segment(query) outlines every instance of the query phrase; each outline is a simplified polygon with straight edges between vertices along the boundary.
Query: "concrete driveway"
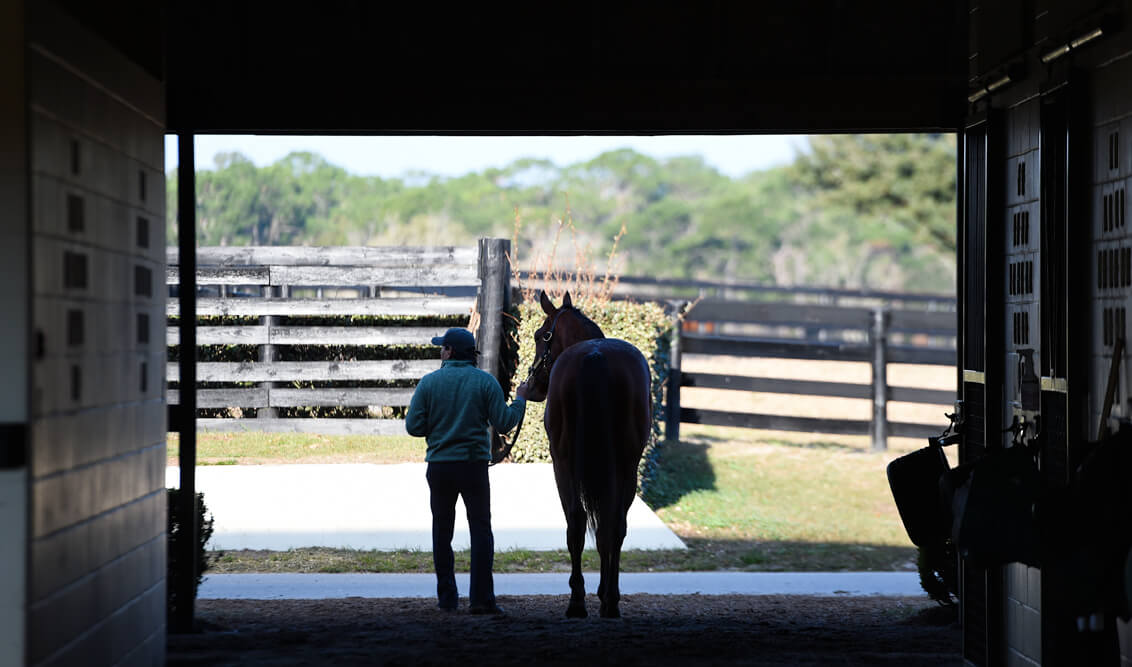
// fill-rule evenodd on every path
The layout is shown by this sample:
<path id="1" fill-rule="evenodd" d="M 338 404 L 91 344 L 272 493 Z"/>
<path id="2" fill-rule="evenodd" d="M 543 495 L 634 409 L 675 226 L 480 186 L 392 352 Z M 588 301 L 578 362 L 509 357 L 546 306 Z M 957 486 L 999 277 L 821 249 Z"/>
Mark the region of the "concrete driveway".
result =
<path id="1" fill-rule="evenodd" d="M 215 521 L 209 548 L 225 550 L 251 549 L 280 550 L 311 546 L 386 550 L 409 549 L 431 551 L 431 517 L 424 463 L 388 464 L 324 464 L 197 466 L 195 483 Z M 539 550 L 564 549 L 566 527 L 550 464 L 504 464 L 490 468 L 493 526 L 496 550 L 522 549 Z M 630 509 L 625 549 L 682 549 L 686 546 L 638 497 Z M 458 501 L 453 549 L 468 549 L 469 539 L 463 503 Z M 167 486 L 179 486 L 179 468 L 167 468 Z M 587 545 L 593 547 L 592 537 L 587 537 Z"/>

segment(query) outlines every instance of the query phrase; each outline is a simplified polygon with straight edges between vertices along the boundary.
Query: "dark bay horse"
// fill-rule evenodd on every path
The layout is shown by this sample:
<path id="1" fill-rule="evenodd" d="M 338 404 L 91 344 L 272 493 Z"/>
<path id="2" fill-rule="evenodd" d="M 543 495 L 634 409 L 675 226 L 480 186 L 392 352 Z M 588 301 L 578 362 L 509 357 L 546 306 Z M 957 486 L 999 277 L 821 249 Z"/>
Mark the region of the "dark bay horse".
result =
<path id="1" fill-rule="evenodd" d="M 600 328 L 573 305 L 568 292 L 558 309 L 543 292 L 539 300 L 547 317 L 536 333 L 536 361 L 532 367 L 528 399 L 546 402 L 544 424 L 548 436 L 556 481 L 567 524 L 567 544 L 572 560 L 571 597 L 566 617 L 586 617 L 585 592 L 581 565 L 587 522 L 593 531 L 601 562 L 601 576 L 598 591 L 601 617 L 619 618 L 619 569 L 621 549 L 626 532 L 626 516 L 636 494 L 638 464 L 651 433 L 650 372 L 645 358 L 637 348 L 622 340 L 606 338 Z"/>

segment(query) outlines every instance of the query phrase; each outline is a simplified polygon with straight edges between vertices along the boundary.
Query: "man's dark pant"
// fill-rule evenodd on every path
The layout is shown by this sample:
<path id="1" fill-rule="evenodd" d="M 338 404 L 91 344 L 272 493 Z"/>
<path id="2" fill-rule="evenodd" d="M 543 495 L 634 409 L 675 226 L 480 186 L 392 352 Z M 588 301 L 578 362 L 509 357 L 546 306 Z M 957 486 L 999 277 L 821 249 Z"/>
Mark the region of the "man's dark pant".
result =
<path id="1" fill-rule="evenodd" d="M 488 464 L 485 460 L 472 462 L 430 462 L 426 471 L 430 489 L 433 520 L 432 531 L 434 562 L 437 579 L 438 606 L 445 608 L 456 608 L 458 596 L 454 572 L 454 557 L 451 545 L 454 531 L 456 498 L 462 495 L 469 525 L 471 553 L 469 598 L 471 607 L 491 607 L 495 605 L 492 571 L 494 551 L 494 542 L 491 527 Z"/>

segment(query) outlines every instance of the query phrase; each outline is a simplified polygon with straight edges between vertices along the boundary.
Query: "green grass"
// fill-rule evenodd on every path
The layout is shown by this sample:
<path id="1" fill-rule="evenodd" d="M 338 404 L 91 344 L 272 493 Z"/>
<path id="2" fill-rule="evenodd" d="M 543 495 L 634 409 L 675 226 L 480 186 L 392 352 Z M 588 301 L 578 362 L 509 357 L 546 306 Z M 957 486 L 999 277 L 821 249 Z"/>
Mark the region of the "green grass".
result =
<path id="1" fill-rule="evenodd" d="M 765 439 L 737 439 L 734 434 L 699 430 L 689 433 L 680 444 L 669 447 L 660 460 L 662 494 L 653 503 L 659 517 L 680 535 L 714 541 L 759 541 L 911 548 L 898 517 L 887 483 L 885 468 L 892 455 L 878 455 L 847 447 L 807 446 Z"/>
<path id="2" fill-rule="evenodd" d="M 244 464 L 255 465 L 289 463 L 372 463 L 385 464 L 424 461 L 425 445 L 423 439 L 406 436 L 378 436 L 368 435 L 326 436 L 317 434 L 240 432 L 236 433 L 202 432 L 197 434 L 197 465 L 233 465 Z M 172 432 L 167 439 L 168 465 L 179 465 L 179 436 Z"/>
<path id="3" fill-rule="evenodd" d="M 916 551 L 905 534 L 887 485 L 884 466 L 901 451 L 869 454 L 867 442 L 832 444 L 817 437 L 776 439 L 760 432 L 706 427 L 685 427 L 682 442 L 666 446 L 661 462 L 662 470 L 650 499 L 659 517 L 686 542 L 688 550 L 627 551 L 622 554 L 622 569 L 627 572 L 728 570 L 759 571 L 915 570 Z M 223 438 L 218 434 L 201 434 L 200 457 L 214 462 L 398 462 L 423 460 L 423 442 L 412 438 L 328 437 L 299 435 L 244 434 Z M 432 572 L 432 554 L 426 551 L 383 552 L 314 548 L 281 552 L 247 551 L 215 553 L 212 572 Z M 495 572 L 544 572 L 569 570 L 569 558 L 565 550 L 548 552 L 516 550 L 496 553 Z M 586 551 L 582 566 L 590 571 L 599 569 L 596 552 Z M 457 569 L 467 571 L 469 554 L 457 551 Z"/>

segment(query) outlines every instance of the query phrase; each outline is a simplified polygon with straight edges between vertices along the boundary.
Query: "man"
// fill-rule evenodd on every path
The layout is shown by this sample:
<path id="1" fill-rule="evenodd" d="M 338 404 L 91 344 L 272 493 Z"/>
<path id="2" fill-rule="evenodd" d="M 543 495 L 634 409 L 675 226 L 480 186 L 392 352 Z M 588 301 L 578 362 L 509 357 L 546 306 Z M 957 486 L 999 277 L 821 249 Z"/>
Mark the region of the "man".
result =
<path id="1" fill-rule="evenodd" d="M 406 429 L 410 435 L 427 438 L 427 476 L 433 520 L 432 530 L 434 563 L 437 579 L 438 607 L 448 611 L 456 610 L 458 600 L 452 547 L 457 496 L 463 496 L 471 539 L 470 612 L 474 614 L 503 614 L 495 600 L 492 574 L 494 547 L 490 516 L 490 493 L 488 471 L 491 452 L 488 424 L 505 433 L 518 425 L 525 411 L 527 387 L 525 382 L 516 389 L 516 399 L 508 406 L 498 382 L 493 376 L 476 368 L 475 338 L 467 329 L 451 328 L 441 337 L 432 338 L 432 343 L 441 346 L 442 368 L 422 378 L 413 395 L 406 417 Z"/>

